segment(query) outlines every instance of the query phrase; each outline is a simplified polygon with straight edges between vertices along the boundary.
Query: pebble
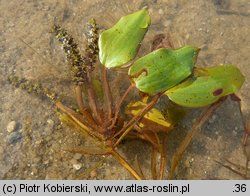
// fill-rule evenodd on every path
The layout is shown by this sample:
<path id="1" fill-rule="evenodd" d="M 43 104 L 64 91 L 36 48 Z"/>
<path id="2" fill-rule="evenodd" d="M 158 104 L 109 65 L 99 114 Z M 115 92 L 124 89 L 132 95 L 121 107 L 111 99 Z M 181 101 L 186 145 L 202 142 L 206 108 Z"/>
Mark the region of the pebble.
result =
<path id="1" fill-rule="evenodd" d="M 78 153 L 76 153 L 73 158 L 73 159 L 78 160 L 82 158 L 82 154 Z"/>
<path id="2" fill-rule="evenodd" d="M 32 175 L 36 175 L 38 173 L 38 169 L 34 167 L 35 168 L 32 168 L 31 176 Z"/>
<path id="3" fill-rule="evenodd" d="M 51 136 L 50 135 L 52 134 L 54 126 L 54 121 L 52 119 L 48 119 L 47 121 L 47 125 L 44 130 L 44 131 L 46 134 L 47 135 Z"/>
<path id="4" fill-rule="evenodd" d="M 212 123 L 216 120 L 217 116 L 216 115 L 212 115 L 212 117 L 210 117 L 209 121 L 208 119 L 209 123 Z"/>
<path id="5" fill-rule="evenodd" d="M 233 136 L 237 136 L 237 131 L 233 130 L 233 134 L 232 132 Z"/>
<path id="6" fill-rule="evenodd" d="M 76 163 L 78 164 L 73 164 L 73 168 L 76 170 L 77 170 L 81 169 L 82 165 L 81 163 Z"/>
<path id="7" fill-rule="evenodd" d="M 163 15 L 164 13 L 163 9 L 159 9 L 158 12 L 160 15 Z"/>
<path id="8" fill-rule="evenodd" d="M 44 166 L 45 165 L 49 164 L 49 160 L 44 160 L 46 161 L 43 161 Z"/>
<path id="9" fill-rule="evenodd" d="M 47 122 L 48 126 L 51 128 L 55 127 L 54 126 L 54 121 L 52 119 L 48 119 Z"/>
<path id="10" fill-rule="evenodd" d="M 12 121 L 8 123 L 7 128 L 7 132 L 11 133 L 12 132 L 16 129 L 16 127 L 17 123 L 14 121 Z"/>
<path id="11" fill-rule="evenodd" d="M 191 167 L 193 162 L 194 162 L 194 158 L 190 158 L 192 159 L 187 159 L 184 163 L 184 165 L 188 168 L 190 168 Z"/>
<path id="12" fill-rule="evenodd" d="M 76 159 L 71 159 L 70 162 L 73 166 L 74 165 L 78 163 Z"/>
<path id="13" fill-rule="evenodd" d="M 38 156 L 34 158 L 33 157 L 32 162 L 37 164 L 37 163 L 41 162 L 41 158 L 42 157 Z"/>
<path id="14" fill-rule="evenodd" d="M 97 177 L 97 172 L 98 171 L 95 170 L 91 171 L 90 176 L 91 180 L 92 179 Z"/>
<path id="15" fill-rule="evenodd" d="M 185 167 L 189 168 L 190 167 L 191 167 L 190 161 L 187 159 L 184 163 Z"/>
<path id="16" fill-rule="evenodd" d="M 9 143 L 11 144 L 15 144 L 22 138 L 22 134 L 19 132 L 12 132 L 7 138 Z"/>
<path id="17" fill-rule="evenodd" d="M 188 171 L 189 175 L 192 176 L 194 172 L 193 173 L 193 169 L 189 168 Z"/>
<path id="18" fill-rule="evenodd" d="M 166 27 L 170 27 L 171 23 L 171 21 L 170 20 L 166 20 L 163 22 L 163 26 Z"/>

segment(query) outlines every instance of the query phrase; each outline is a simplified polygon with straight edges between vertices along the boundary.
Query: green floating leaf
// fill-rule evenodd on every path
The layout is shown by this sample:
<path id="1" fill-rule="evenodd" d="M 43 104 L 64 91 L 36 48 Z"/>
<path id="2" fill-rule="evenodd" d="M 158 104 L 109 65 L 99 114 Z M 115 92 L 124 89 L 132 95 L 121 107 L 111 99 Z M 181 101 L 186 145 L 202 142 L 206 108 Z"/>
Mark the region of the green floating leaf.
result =
<path id="1" fill-rule="evenodd" d="M 134 63 L 130 68 L 128 74 L 133 77 L 135 83 L 137 88 L 141 91 L 150 94 L 154 94 L 165 91 L 179 83 L 185 79 L 192 74 L 192 71 L 198 55 L 199 49 L 191 46 L 186 46 L 175 50 L 171 49 L 162 48 L 152 52 L 149 54 L 141 58 L 134 62 Z"/>
<path id="2" fill-rule="evenodd" d="M 140 44 L 143 39 L 145 34 L 147 31 L 150 24 L 150 17 L 147 9 L 143 9 L 134 13 L 123 17 L 111 28 L 107 30 L 102 32 L 99 39 L 99 54 L 100 62 L 108 68 L 118 67 L 123 65 L 127 63 L 133 59 L 136 55 Z"/>
<path id="3" fill-rule="evenodd" d="M 215 102 L 220 98 L 227 95 L 237 92 L 241 87 L 245 80 L 243 76 L 238 68 L 232 65 L 223 65 L 219 66 L 197 69 L 195 78 L 191 78 L 165 92 L 169 99 L 179 105 L 187 107 L 201 107 L 209 105 Z"/>

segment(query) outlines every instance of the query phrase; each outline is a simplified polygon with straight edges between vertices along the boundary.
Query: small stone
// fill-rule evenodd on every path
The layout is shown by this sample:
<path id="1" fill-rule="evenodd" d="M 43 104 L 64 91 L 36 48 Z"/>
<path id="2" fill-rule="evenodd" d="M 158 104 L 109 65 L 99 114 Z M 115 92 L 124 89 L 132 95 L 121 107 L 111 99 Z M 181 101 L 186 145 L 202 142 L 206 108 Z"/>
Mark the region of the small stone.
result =
<path id="1" fill-rule="evenodd" d="M 165 20 L 163 23 L 164 28 L 165 27 L 169 27 L 171 25 L 171 21 L 169 20 Z"/>
<path id="2" fill-rule="evenodd" d="M 94 171 L 91 171 L 90 176 L 91 179 L 96 178 L 97 174 L 96 170 L 92 170 Z"/>
<path id="3" fill-rule="evenodd" d="M 216 119 L 218 117 L 215 115 L 214 115 L 209 119 L 209 123 L 213 123 Z"/>
<path id="4" fill-rule="evenodd" d="M 189 168 L 188 171 L 189 175 L 192 176 L 194 172 L 193 173 L 193 169 Z"/>
<path id="5" fill-rule="evenodd" d="M 51 135 L 47 135 L 44 139 L 47 143 L 48 142 L 51 140 L 52 140 L 52 139 Z"/>
<path id="6" fill-rule="evenodd" d="M 81 169 L 82 165 L 81 163 L 76 163 L 78 164 L 73 164 L 73 168 L 76 170 L 77 170 Z"/>
<path id="7" fill-rule="evenodd" d="M 11 133 L 12 132 L 16 129 L 16 122 L 14 121 L 12 121 L 8 123 L 7 128 L 7 132 Z"/>
<path id="8" fill-rule="evenodd" d="M 15 144 L 22 138 L 22 134 L 19 132 L 14 132 L 12 133 L 7 137 L 10 144 Z"/>
<path id="9" fill-rule="evenodd" d="M 77 160 L 81 159 L 82 158 L 82 154 L 78 153 L 76 153 L 73 158 Z"/>
<path id="10" fill-rule="evenodd" d="M 41 157 L 37 156 L 39 157 L 34 157 L 36 158 L 32 159 L 32 162 L 37 164 L 38 163 L 41 161 Z"/>
<path id="11" fill-rule="evenodd" d="M 37 146 L 41 144 L 42 144 L 42 140 L 41 139 L 36 141 L 35 142 L 36 147 Z"/>
<path id="12" fill-rule="evenodd" d="M 161 15 L 165 14 L 164 13 L 163 9 L 159 9 L 158 13 Z"/>
<path id="13" fill-rule="evenodd" d="M 71 159 L 70 162 L 72 165 L 77 164 L 77 160 L 75 159 Z"/>
<path id="14" fill-rule="evenodd" d="M 48 126 L 51 128 L 53 128 L 54 124 L 54 121 L 52 119 L 48 119 L 47 122 Z"/>
<path id="15" fill-rule="evenodd" d="M 49 160 L 44 160 L 46 161 L 43 161 L 44 166 L 45 165 L 49 164 Z"/>
<path id="16" fill-rule="evenodd" d="M 32 168 L 31 176 L 32 175 L 36 175 L 38 173 L 38 169 L 36 168 Z"/>
<path id="17" fill-rule="evenodd" d="M 233 130 L 232 134 L 233 132 L 233 136 L 237 136 L 237 131 Z"/>
<path id="18" fill-rule="evenodd" d="M 191 167 L 190 161 L 187 159 L 184 163 L 185 167 L 189 168 L 190 167 Z"/>
<path id="19" fill-rule="evenodd" d="M 188 40 L 190 36 L 190 34 L 188 32 L 185 36 L 185 39 Z"/>

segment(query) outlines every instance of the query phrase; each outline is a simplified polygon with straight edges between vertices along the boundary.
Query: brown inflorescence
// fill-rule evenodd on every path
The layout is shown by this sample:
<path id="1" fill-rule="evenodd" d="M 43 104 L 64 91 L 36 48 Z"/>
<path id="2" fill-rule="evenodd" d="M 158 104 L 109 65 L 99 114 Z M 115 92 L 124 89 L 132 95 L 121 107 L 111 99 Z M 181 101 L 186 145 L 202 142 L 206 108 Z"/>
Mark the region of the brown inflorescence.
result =
<path id="1" fill-rule="evenodd" d="M 84 65 L 84 60 L 80 53 L 78 46 L 74 41 L 72 36 L 68 34 L 66 30 L 57 25 L 54 25 L 53 32 L 55 33 L 56 37 L 62 45 L 63 47 L 64 52 L 66 53 L 67 60 L 71 66 L 71 69 L 73 73 L 73 82 L 80 84 L 85 83 L 83 82 L 86 81 L 87 74 L 86 76 L 86 68 Z"/>
<path id="2" fill-rule="evenodd" d="M 47 88 L 43 87 L 41 84 L 29 81 L 29 80 L 22 78 L 20 78 L 14 75 L 10 75 L 8 78 L 8 81 L 15 86 L 27 91 L 29 93 L 35 93 L 35 94 L 47 97 L 53 101 L 56 101 L 57 97 L 56 93 L 53 92 Z"/>
<path id="3" fill-rule="evenodd" d="M 87 47 L 86 47 L 84 56 L 81 55 L 78 46 L 74 41 L 73 37 L 64 29 L 57 25 L 54 25 L 53 32 L 55 33 L 56 37 L 62 45 L 63 49 L 66 54 L 67 60 L 71 66 L 71 69 L 73 73 L 73 82 L 77 84 L 77 85 L 81 85 L 87 80 L 88 74 L 86 74 L 94 69 L 94 64 L 96 61 L 96 57 L 98 53 L 98 29 L 94 19 L 91 19 L 87 25 L 87 30 L 86 34 L 87 40 Z"/>
<path id="4" fill-rule="evenodd" d="M 87 24 L 87 30 L 85 34 L 86 36 L 87 42 L 87 46 L 86 46 L 84 59 L 87 67 L 89 70 L 93 70 L 94 69 L 94 65 L 96 61 L 97 55 L 99 50 L 98 49 L 98 28 L 94 19 L 91 19 Z"/>

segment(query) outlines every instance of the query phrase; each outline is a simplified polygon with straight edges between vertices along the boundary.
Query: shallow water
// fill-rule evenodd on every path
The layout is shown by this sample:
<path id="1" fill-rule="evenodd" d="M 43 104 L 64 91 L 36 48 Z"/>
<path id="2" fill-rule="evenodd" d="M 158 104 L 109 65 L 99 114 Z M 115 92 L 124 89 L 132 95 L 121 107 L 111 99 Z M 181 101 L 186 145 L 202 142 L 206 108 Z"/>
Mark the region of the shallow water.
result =
<path id="1" fill-rule="evenodd" d="M 14 73 L 19 76 L 29 79 L 39 81 L 49 88 L 61 93 L 67 105 L 74 105 L 68 68 L 64 55 L 59 45 L 50 32 L 52 24 L 56 23 L 68 29 L 80 46 L 84 49 L 84 30 L 86 22 L 93 16 L 102 28 L 109 27 L 122 16 L 146 6 L 149 8 L 152 24 L 143 44 L 139 55 L 148 52 L 150 48 L 150 42 L 156 33 L 165 33 L 169 35 L 174 46 L 179 47 L 186 44 L 194 45 L 201 48 L 197 64 L 199 66 L 209 66 L 221 64 L 235 64 L 241 69 L 247 80 L 239 93 L 242 100 L 243 113 L 245 117 L 250 110 L 250 77 L 249 59 L 250 45 L 250 2 L 246 0 L 210 0 L 206 1 L 198 0 L 188 1 L 184 0 L 124 1 L 104 1 L 99 0 L 83 1 L 78 0 L 60 1 L 40 0 L 42 1 L 14 0 L 10 1 L 2 0 L 0 7 L 1 18 L 0 23 L 1 32 L 0 43 L 1 58 L 0 65 L 0 86 L 1 90 L 0 103 L 0 134 L 1 138 L 0 149 L 0 179 L 72 179 L 98 162 L 99 157 L 84 156 L 64 152 L 62 149 L 89 145 L 87 141 L 77 132 L 59 121 L 52 103 L 13 87 L 7 81 L 7 75 Z M 188 149 L 184 156 L 176 177 L 178 179 L 239 179 L 239 176 L 216 164 L 214 160 L 228 159 L 238 164 L 245 165 L 245 158 L 241 146 L 241 140 L 243 133 L 243 126 L 237 104 L 227 100 L 211 118 L 202 129 Z M 150 174 L 149 154 L 151 149 L 143 142 L 132 141 L 124 144 L 121 149 L 122 153 L 132 164 L 137 156 L 142 168 L 146 175 Z M 110 158 L 103 166 L 84 178 L 91 179 L 129 179 L 133 178 L 120 165 Z M 177 144 L 184 136 L 186 132 L 200 112 L 195 110 L 184 121 L 182 125 L 170 135 L 168 142 L 168 159 L 176 148 Z M 16 126 L 7 132 L 7 127 L 11 121 L 15 121 Z M 118 97 L 120 90 L 113 90 L 114 95 Z"/>

